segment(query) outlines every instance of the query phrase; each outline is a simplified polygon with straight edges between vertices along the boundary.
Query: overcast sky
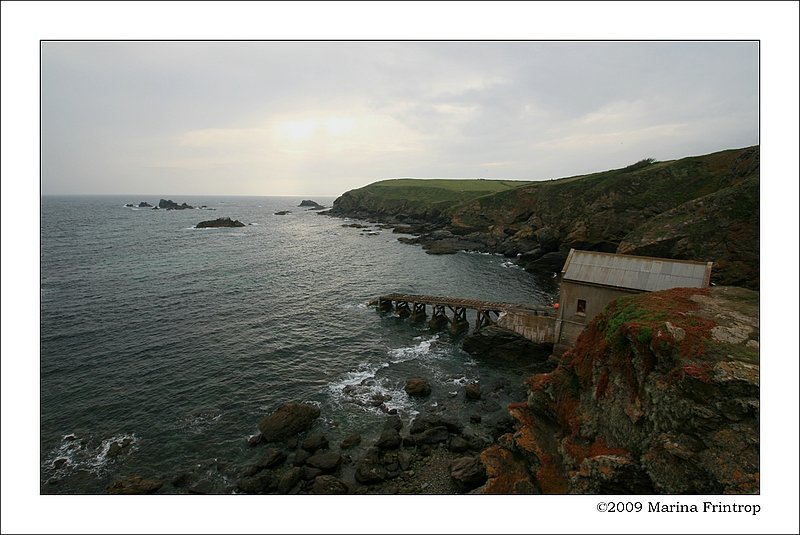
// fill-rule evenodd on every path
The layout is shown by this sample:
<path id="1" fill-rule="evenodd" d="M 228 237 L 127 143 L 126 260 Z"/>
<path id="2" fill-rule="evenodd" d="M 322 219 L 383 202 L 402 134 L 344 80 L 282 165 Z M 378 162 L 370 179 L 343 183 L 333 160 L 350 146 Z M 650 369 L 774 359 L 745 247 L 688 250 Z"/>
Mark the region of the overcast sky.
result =
<path id="1" fill-rule="evenodd" d="M 455 42 L 376 41 L 148 42 L 45 42 L 41 44 L 42 193 L 91 193 L 305 195 L 336 195 L 381 179 L 400 177 L 548 179 L 621 167 L 647 157 L 664 160 L 759 144 L 759 46 L 757 42 Z"/>

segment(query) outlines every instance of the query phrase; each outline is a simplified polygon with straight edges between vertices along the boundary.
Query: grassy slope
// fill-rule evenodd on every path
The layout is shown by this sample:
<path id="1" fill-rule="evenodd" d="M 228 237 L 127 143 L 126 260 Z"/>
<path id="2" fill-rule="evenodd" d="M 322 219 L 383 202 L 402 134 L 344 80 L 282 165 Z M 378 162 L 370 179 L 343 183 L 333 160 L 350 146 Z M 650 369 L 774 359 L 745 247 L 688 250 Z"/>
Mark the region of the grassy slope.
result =
<path id="1" fill-rule="evenodd" d="M 460 204 L 482 196 L 491 195 L 530 184 L 531 182 L 504 180 L 462 179 L 392 179 L 373 183 L 348 192 L 334 202 L 334 212 L 340 211 L 344 212 L 363 211 L 376 214 L 387 213 L 405 213 L 409 215 L 425 217 L 432 213 L 438 214 Z"/>

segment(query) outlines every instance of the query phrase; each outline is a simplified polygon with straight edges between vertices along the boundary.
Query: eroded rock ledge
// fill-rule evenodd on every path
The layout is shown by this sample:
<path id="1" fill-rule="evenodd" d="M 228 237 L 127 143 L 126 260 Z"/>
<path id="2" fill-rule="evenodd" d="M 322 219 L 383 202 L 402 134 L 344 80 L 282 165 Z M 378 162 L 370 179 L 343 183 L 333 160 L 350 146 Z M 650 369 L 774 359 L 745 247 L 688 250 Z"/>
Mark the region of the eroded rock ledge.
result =
<path id="1" fill-rule="evenodd" d="M 633 296 L 616 301 L 585 330 L 573 349 L 563 355 L 556 370 L 528 378 L 528 400 L 508 407 L 517 424 L 515 433 L 508 433 L 481 454 L 489 479 L 481 490 L 487 493 L 659 493 L 678 494 L 759 493 L 759 354 L 758 293 L 735 287 L 714 287 L 710 289 L 677 289 Z"/>

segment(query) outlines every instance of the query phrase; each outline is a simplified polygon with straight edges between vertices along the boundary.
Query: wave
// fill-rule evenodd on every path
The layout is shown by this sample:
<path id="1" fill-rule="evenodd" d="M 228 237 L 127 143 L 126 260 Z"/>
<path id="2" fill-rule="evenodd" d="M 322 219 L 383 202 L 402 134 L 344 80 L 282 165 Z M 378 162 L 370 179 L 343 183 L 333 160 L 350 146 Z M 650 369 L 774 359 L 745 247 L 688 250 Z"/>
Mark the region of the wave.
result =
<path id="1" fill-rule="evenodd" d="M 139 438 L 134 434 L 120 434 L 104 439 L 98 444 L 94 444 L 92 439 L 82 439 L 73 433 L 63 436 L 61 441 L 50 453 L 43 462 L 42 469 L 42 475 L 51 478 L 60 478 L 78 470 L 87 471 L 101 476 L 108 465 L 116 460 L 133 454 L 138 448 Z"/>
<path id="2" fill-rule="evenodd" d="M 380 378 L 376 376 L 379 370 L 389 366 L 388 362 L 377 365 L 362 364 L 358 369 L 345 373 L 339 380 L 329 383 L 328 388 L 330 396 L 337 404 L 361 407 L 362 411 L 378 414 L 397 412 L 411 418 L 419 413 L 414 409 L 410 398 L 404 389 L 404 385 L 385 378 Z"/>
<path id="3" fill-rule="evenodd" d="M 438 347 L 439 333 L 428 339 L 422 339 L 422 337 L 416 337 L 415 340 L 421 340 L 416 345 L 392 349 L 388 351 L 392 364 L 400 363 L 428 356 L 435 356 L 440 352 Z"/>

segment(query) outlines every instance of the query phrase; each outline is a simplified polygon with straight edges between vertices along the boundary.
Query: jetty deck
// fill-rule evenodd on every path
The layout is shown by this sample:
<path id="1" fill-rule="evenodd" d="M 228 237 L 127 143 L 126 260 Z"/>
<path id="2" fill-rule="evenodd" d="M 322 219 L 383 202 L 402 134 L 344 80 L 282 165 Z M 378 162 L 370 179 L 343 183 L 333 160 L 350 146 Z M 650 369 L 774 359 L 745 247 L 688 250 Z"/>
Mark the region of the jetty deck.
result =
<path id="1" fill-rule="evenodd" d="M 528 306 L 520 304 L 439 296 L 419 295 L 394 293 L 381 296 L 372 302 L 382 311 L 389 311 L 394 310 L 400 317 L 410 317 L 412 321 L 421 321 L 427 319 L 427 306 L 432 308 L 431 326 L 439 327 L 449 324 L 452 331 L 461 331 L 468 330 L 469 326 L 466 316 L 467 310 L 476 310 L 475 331 L 485 326 L 495 324 L 502 313 L 512 313 L 534 316 L 555 316 L 554 308 L 547 306 Z M 452 318 L 446 314 L 448 310 L 452 313 Z"/>

